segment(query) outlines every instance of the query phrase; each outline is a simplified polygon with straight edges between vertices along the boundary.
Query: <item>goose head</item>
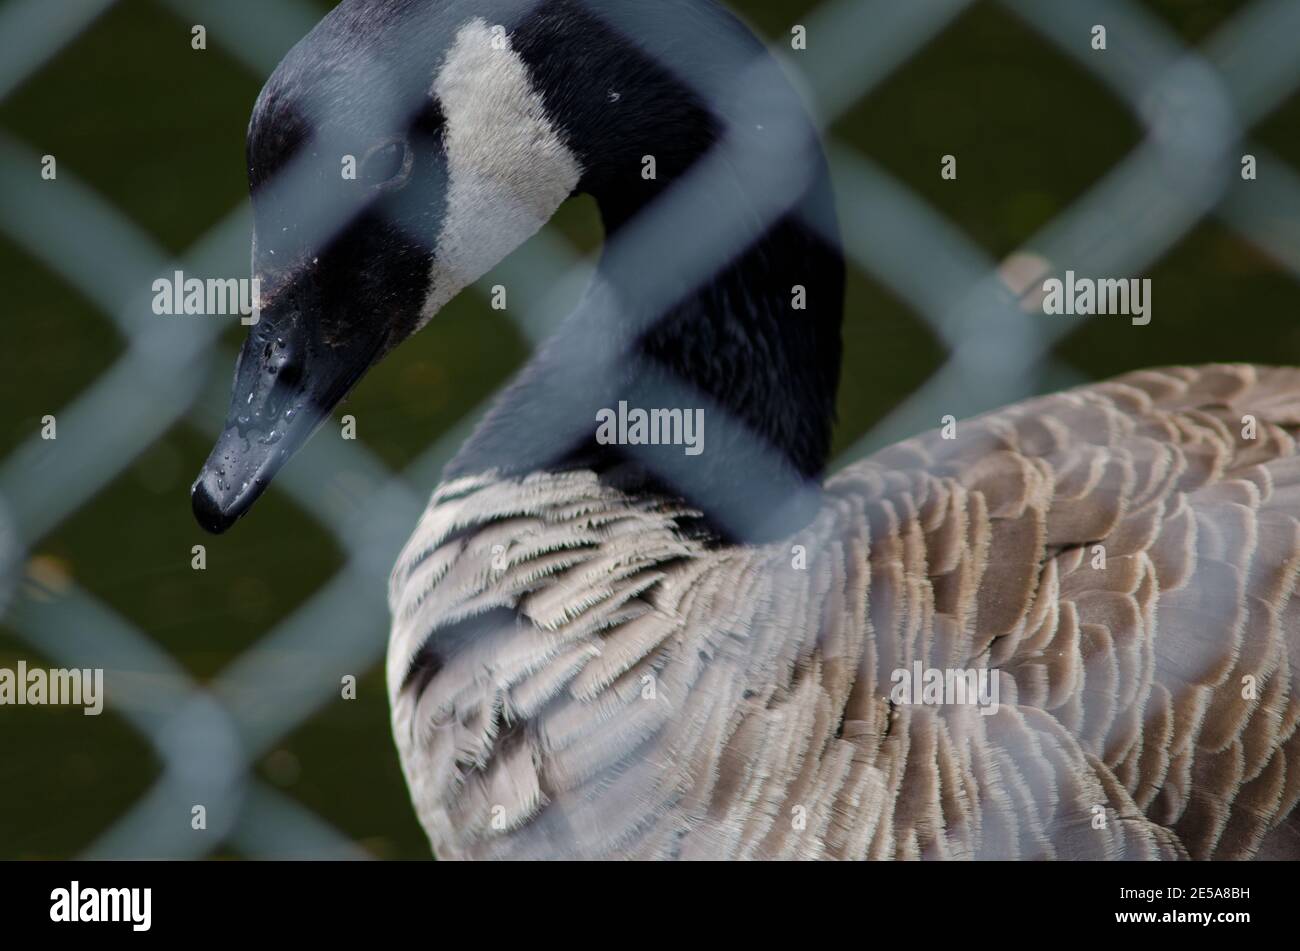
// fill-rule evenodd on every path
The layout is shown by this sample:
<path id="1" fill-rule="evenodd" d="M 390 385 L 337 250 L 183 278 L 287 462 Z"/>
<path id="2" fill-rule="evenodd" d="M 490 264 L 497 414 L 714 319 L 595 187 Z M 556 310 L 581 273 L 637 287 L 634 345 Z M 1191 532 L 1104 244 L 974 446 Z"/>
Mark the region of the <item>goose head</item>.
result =
<path id="1" fill-rule="evenodd" d="M 260 285 L 258 317 L 240 351 L 227 423 L 191 491 L 198 523 L 217 534 L 233 525 L 372 365 L 435 317 L 445 304 L 532 235 L 576 192 L 594 195 L 610 239 L 694 166 L 718 140 L 719 118 L 703 101 L 713 92 L 735 101 L 734 74 L 716 61 L 764 59 L 759 43 L 710 0 L 667 0 L 652 13 L 637 3 L 617 0 L 589 8 L 583 0 L 344 0 L 284 58 L 256 100 L 246 140 L 253 215 L 252 270 Z M 468 455 L 500 469 L 545 464 L 519 441 L 535 425 L 524 417 L 571 388 L 563 371 L 543 375 L 560 391 L 517 393 L 511 424 L 487 425 Z M 807 476 L 822 463 L 838 367 L 838 306 L 834 300 L 833 336 L 814 357 L 832 377 L 820 401 L 810 449 L 793 467 Z M 675 353 L 681 336 L 718 339 L 719 327 L 696 327 L 700 317 L 687 305 L 675 325 L 635 333 L 668 363 L 696 359 Z M 663 56 L 706 65 L 689 78 L 662 64 Z M 707 397 L 725 399 L 734 379 L 700 381 Z M 601 325 L 578 323 L 572 334 L 603 337 Z M 830 297 L 838 297 L 843 274 L 829 268 Z M 701 377 L 723 371 L 704 356 Z M 572 409 L 590 432 L 590 408 Z M 763 372 L 775 380 L 782 372 L 779 360 Z M 700 352 L 698 339 L 684 350 Z"/>

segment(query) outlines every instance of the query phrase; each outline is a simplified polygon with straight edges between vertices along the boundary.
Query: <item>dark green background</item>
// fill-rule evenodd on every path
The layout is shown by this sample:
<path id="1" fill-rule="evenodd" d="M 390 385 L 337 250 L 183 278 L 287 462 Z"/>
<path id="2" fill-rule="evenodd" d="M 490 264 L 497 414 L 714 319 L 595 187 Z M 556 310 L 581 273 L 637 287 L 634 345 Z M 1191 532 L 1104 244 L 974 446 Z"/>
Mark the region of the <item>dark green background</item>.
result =
<path id="1" fill-rule="evenodd" d="M 992 3 L 978 3 L 833 125 L 838 141 L 861 150 L 999 260 L 1078 198 L 1138 142 L 1138 125 L 1105 88 L 1016 18 Z M 82 179 L 175 254 L 183 251 L 246 196 L 242 146 L 249 112 L 262 80 L 230 56 L 213 30 L 205 53 L 190 50 L 189 22 L 152 0 L 122 0 L 0 105 L 0 128 L 35 152 L 56 154 L 61 173 Z M 329 535 L 274 488 L 240 529 L 218 540 L 203 538 L 191 518 L 187 489 L 210 446 L 210 435 L 182 422 L 86 506 L 31 547 L 32 571 L 47 582 L 66 576 L 143 629 L 200 681 L 211 678 L 329 579 L 344 561 Z M 1271 258 L 1211 219 L 1182 239 L 1149 273 L 1158 292 L 1154 323 L 1136 332 L 1126 321 L 1087 320 L 1057 348 L 1059 359 L 1083 378 L 1099 378 L 1144 365 L 1221 360 L 1300 361 L 1300 289 Z M 0 858 L 75 856 L 151 785 L 159 768 L 148 745 L 111 711 L 94 720 L 69 709 L 0 707 Z M 370 374 L 345 407 L 360 419 L 360 440 L 389 466 L 402 467 L 507 378 L 529 351 L 512 322 L 472 293 L 454 302 L 426 330 Z M 410 809 L 389 735 L 382 671 L 378 666 L 362 679 L 357 702 L 334 702 L 283 741 L 258 767 L 261 774 L 378 857 L 423 857 L 428 848 Z M 5 300 L 0 347 L 0 458 L 31 437 L 45 413 L 55 413 L 114 362 L 123 345 L 110 320 L 15 245 L 0 238 L 0 280 Z M 837 449 L 848 446 L 938 368 L 945 354 L 921 320 L 868 276 L 853 271 L 850 278 Z M 1201 42 L 1245 3 L 1150 0 L 1143 5 L 1187 42 Z M 783 39 L 815 4 L 802 0 L 739 0 L 731 4 L 768 36 Z M 1300 167 L 1300 102 L 1294 97 L 1253 132 L 1252 138 Z M 591 203 L 579 200 L 564 208 L 551 227 L 585 250 L 600 240 Z M 0 666 L 44 661 L 31 646 L 0 625 Z M 240 333 L 234 325 L 222 340 L 221 381 L 229 374 Z M 940 181 L 938 156 L 960 155 L 959 181 Z M 201 540 L 209 545 L 208 571 L 191 571 L 189 548 Z M 384 642 L 388 619 L 378 613 L 367 635 Z M 871 214 L 841 201 L 843 217 Z"/>

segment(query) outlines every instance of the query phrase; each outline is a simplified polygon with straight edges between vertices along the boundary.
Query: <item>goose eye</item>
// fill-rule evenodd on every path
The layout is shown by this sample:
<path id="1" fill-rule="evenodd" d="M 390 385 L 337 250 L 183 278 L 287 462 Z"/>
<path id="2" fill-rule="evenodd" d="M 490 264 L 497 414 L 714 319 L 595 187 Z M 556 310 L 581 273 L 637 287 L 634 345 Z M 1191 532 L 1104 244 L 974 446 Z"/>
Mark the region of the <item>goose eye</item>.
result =
<path id="1" fill-rule="evenodd" d="M 387 183 L 398 177 L 406 168 L 406 145 L 399 141 L 390 141 L 374 148 L 363 159 L 361 175 L 367 184 L 378 185 Z"/>

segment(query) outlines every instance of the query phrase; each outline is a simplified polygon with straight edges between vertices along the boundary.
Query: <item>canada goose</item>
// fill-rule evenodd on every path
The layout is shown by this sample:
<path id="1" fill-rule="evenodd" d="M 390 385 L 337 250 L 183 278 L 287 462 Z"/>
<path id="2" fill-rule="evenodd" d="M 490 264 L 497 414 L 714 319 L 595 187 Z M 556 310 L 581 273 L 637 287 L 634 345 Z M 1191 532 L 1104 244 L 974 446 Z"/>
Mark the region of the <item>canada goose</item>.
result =
<path id="1" fill-rule="evenodd" d="M 719 272 L 685 279 L 621 245 L 721 143 L 720 121 L 700 96 L 746 121 L 727 127 L 750 155 L 805 136 L 801 108 L 749 32 L 710 0 L 519 2 L 346 0 L 288 54 L 257 100 L 248 135 L 248 162 L 255 213 L 254 263 L 265 297 L 236 369 L 230 422 L 192 490 L 196 518 L 211 531 L 225 531 L 364 372 L 533 232 L 575 191 L 596 198 L 609 242 L 589 295 L 504 393 L 449 467 L 392 573 L 388 676 L 395 737 L 415 807 L 439 857 L 1215 858 L 1296 852 L 1296 833 L 1284 822 L 1300 796 L 1300 602 L 1290 599 L 1300 561 L 1300 371 L 1229 365 L 1149 371 L 1025 402 L 892 447 L 823 481 L 839 370 L 843 273 L 825 164 L 811 136 L 783 211 L 759 215 L 772 179 L 738 168 L 695 197 L 679 239 L 743 208 L 744 249 Z M 677 445 L 611 445 L 595 438 L 600 412 L 619 407 L 704 409 L 708 435 L 698 456 Z M 971 671 L 985 703 L 917 702 L 900 684 L 933 671 Z M 286 168 L 310 180 L 309 202 L 286 194 L 275 175 Z M 356 182 L 339 177 L 340 155 L 360 157 Z M 744 85 L 726 82 L 751 57 L 760 65 Z M 791 308 L 792 286 L 807 288 L 807 310 Z M 661 62 L 698 67 L 690 83 Z M 666 310 L 642 299 L 667 286 Z M 657 158 L 657 178 L 642 176 L 644 155 Z"/>

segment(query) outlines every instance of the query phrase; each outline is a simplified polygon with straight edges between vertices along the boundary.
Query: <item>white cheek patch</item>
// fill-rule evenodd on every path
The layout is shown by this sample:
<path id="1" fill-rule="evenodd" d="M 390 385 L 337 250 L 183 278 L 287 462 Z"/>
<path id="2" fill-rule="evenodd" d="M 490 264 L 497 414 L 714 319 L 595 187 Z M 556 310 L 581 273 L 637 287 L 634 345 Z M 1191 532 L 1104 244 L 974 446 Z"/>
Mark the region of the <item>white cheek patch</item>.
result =
<path id="1" fill-rule="evenodd" d="M 433 84 L 432 93 L 440 102 L 445 121 L 444 136 L 449 175 L 444 222 L 435 247 L 430 293 L 421 311 L 421 326 L 463 288 L 475 281 L 541 228 L 576 187 L 583 171 L 546 116 L 543 101 L 531 85 L 524 63 L 498 28 L 496 34 L 481 17 L 462 26 Z"/>

